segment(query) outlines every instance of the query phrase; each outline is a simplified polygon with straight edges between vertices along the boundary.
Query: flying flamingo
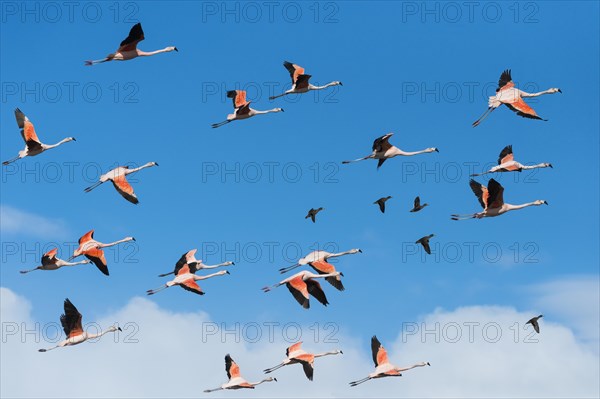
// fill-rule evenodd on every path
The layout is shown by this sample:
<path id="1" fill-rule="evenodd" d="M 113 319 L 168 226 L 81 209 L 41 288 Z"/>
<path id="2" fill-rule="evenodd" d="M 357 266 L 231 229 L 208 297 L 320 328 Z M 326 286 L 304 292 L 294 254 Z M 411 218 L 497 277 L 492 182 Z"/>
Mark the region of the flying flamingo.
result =
<path id="1" fill-rule="evenodd" d="M 43 144 L 39 139 L 35 131 L 34 126 L 23 112 L 17 107 L 14 112 L 18 126 L 21 130 L 21 135 L 25 143 L 25 148 L 21 151 L 19 151 L 18 156 L 12 159 L 3 162 L 3 165 L 7 165 L 20 159 L 25 157 L 38 155 L 45 151 L 59 146 L 70 141 L 76 141 L 74 137 L 68 137 L 55 144 L 51 145 Z"/>
<path id="2" fill-rule="evenodd" d="M 137 49 L 137 44 L 143 40 L 144 40 L 144 33 L 142 29 L 141 23 L 136 23 L 131 29 L 127 38 L 123 40 L 115 53 L 110 53 L 105 59 L 90 61 L 85 61 L 85 65 L 88 66 L 109 61 L 124 61 L 133 59 L 137 57 L 146 56 L 151 56 L 156 54 L 170 52 L 179 50 L 176 47 L 172 46 L 162 49 L 150 52 L 145 52 Z"/>
<path id="3" fill-rule="evenodd" d="M 561 89 L 555 88 L 551 88 L 545 91 L 534 93 L 528 93 L 516 88 L 512 80 L 511 74 L 511 70 L 505 70 L 500 77 L 496 91 L 496 96 L 489 96 L 488 107 L 487 111 L 477 120 L 473 123 L 473 127 L 477 126 L 493 112 L 497 108 L 503 104 L 520 116 L 532 119 L 546 120 L 541 118 L 537 114 L 522 98 L 541 96 L 545 94 L 553 94 L 557 92 L 562 93 Z"/>
<path id="4" fill-rule="evenodd" d="M 64 314 L 61 315 L 60 320 L 62 326 L 67 337 L 67 339 L 60 342 L 55 346 L 48 349 L 39 349 L 38 352 L 46 352 L 59 347 L 70 346 L 77 345 L 90 339 L 98 338 L 110 332 L 121 331 L 123 330 L 119 327 L 113 325 L 106 330 L 96 334 L 91 334 L 83 331 L 82 324 L 82 316 L 77 309 L 67 297 L 64 302 Z"/>
<path id="5" fill-rule="evenodd" d="M 310 209 L 305 217 L 305 219 L 306 219 L 310 218 L 314 224 L 316 221 L 316 215 L 321 211 L 325 209 L 322 207 L 318 207 L 320 208 L 312 208 Z"/>
<path id="6" fill-rule="evenodd" d="M 379 169 L 386 160 L 398 156 L 411 156 L 424 153 L 439 152 L 439 150 L 434 147 L 414 152 L 405 152 L 394 146 L 389 143 L 389 139 L 394 133 L 389 133 L 374 140 L 372 148 L 373 152 L 369 155 L 358 159 L 342 162 L 344 165 L 352 162 L 356 162 L 368 159 L 378 159 L 377 169 Z"/>
<path id="7" fill-rule="evenodd" d="M 421 205 L 420 198 L 418 195 L 414 200 L 414 205 L 413 209 L 410 210 L 410 212 L 417 212 L 421 210 L 429 204 L 425 203 Z"/>
<path id="8" fill-rule="evenodd" d="M 344 85 L 339 81 L 333 81 L 323 86 L 315 86 L 309 83 L 311 75 L 304 74 L 305 70 L 300 66 L 287 61 L 286 60 L 283 64 L 290 74 L 292 81 L 292 88 L 279 95 L 269 97 L 270 100 L 287 95 L 291 94 L 300 93 L 305 93 L 312 90 L 321 90 L 327 88 L 331 86 Z"/>
<path id="9" fill-rule="evenodd" d="M 534 317 L 525 323 L 527 324 L 531 324 L 536 332 L 537 333 L 539 334 L 540 333 L 540 329 L 539 325 L 538 320 L 543 317 L 543 315 L 539 315 L 539 316 Z"/>
<path id="10" fill-rule="evenodd" d="M 93 228 L 79 239 L 79 247 L 74 251 L 72 256 L 69 259 L 69 261 L 79 256 L 83 255 L 88 259 L 92 261 L 101 272 L 108 276 L 109 273 L 105 256 L 102 248 L 114 246 L 124 242 L 135 241 L 135 238 L 129 237 L 110 243 L 102 243 L 93 239 L 94 233 Z"/>
<path id="11" fill-rule="evenodd" d="M 385 213 L 385 202 L 393 197 L 389 196 L 386 196 L 388 197 L 383 197 L 374 202 L 373 204 L 377 204 L 378 205 L 381 212 L 381 213 Z"/>
<path id="12" fill-rule="evenodd" d="M 351 250 L 339 253 L 331 253 L 324 251 L 314 251 L 299 260 L 296 264 L 284 268 L 278 269 L 282 274 L 292 270 L 300 266 L 307 265 L 311 266 L 314 270 L 320 274 L 336 273 L 335 267 L 331 264 L 327 262 L 328 259 L 349 254 L 362 253 L 361 249 L 351 249 Z M 341 281 L 340 275 L 336 277 L 327 277 L 326 280 L 337 289 L 341 291 L 345 289 Z"/>
<path id="13" fill-rule="evenodd" d="M 350 382 L 350 386 L 355 386 L 375 378 L 392 377 L 399 377 L 403 375 L 400 373 L 417 367 L 430 366 L 430 362 L 423 362 L 407 367 L 402 368 L 393 365 L 389 362 L 386 350 L 384 348 L 379 341 L 376 336 L 372 336 L 371 343 L 372 355 L 375 366 L 375 371 L 364 378 L 356 381 Z"/>
<path id="14" fill-rule="evenodd" d="M 130 169 L 129 166 L 119 166 L 100 176 L 99 181 L 84 190 L 85 192 L 89 192 L 100 185 L 108 181 L 112 182 L 115 188 L 123 198 L 134 204 L 138 204 L 139 200 L 135 194 L 133 188 L 129 183 L 126 178 L 127 175 L 134 173 L 146 168 L 159 165 L 155 162 L 149 162 L 137 168 Z"/>
<path id="15" fill-rule="evenodd" d="M 147 290 L 147 295 L 152 295 L 156 293 L 172 286 L 177 285 L 186 290 L 201 295 L 205 294 L 195 281 L 204 280 L 212 277 L 230 274 L 229 272 L 224 270 L 211 274 L 203 276 L 199 276 L 192 273 L 188 265 L 183 265 L 179 270 L 175 278 L 164 285 L 156 289 Z"/>
<path id="16" fill-rule="evenodd" d="M 259 385 L 265 382 L 277 381 L 277 378 L 269 377 L 260 381 L 252 383 L 247 381 L 241 377 L 239 367 L 233 360 L 228 353 L 225 357 L 225 366 L 227 374 L 229 381 L 223 384 L 218 388 L 204 390 L 205 393 L 208 393 L 220 390 L 227 390 L 232 389 L 234 390 L 246 388 L 249 389 L 255 389 L 255 386 Z"/>
<path id="17" fill-rule="evenodd" d="M 24 270 L 20 271 L 21 274 L 25 274 L 37 270 L 56 270 L 62 267 L 69 266 L 74 266 L 82 264 L 87 264 L 92 262 L 89 260 L 85 260 L 72 263 L 63 260 L 57 257 L 57 248 L 54 248 L 43 255 L 41 261 L 42 265 L 30 270 Z"/>
<path id="18" fill-rule="evenodd" d="M 431 251 L 429 242 L 432 237 L 434 237 L 434 234 L 430 234 L 430 235 L 425 236 L 416 241 L 415 244 L 421 244 L 426 252 L 427 254 L 431 254 Z"/>
<path id="19" fill-rule="evenodd" d="M 177 263 L 176 263 L 174 271 L 162 274 L 157 277 L 165 277 L 173 274 L 177 275 L 179 271 L 182 267 L 186 265 L 189 267 L 190 273 L 195 273 L 200 270 L 205 269 L 212 269 L 224 266 L 235 265 L 235 263 L 230 261 L 214 265 L 206 265 L 202 263 L 202 260 L 198 260 L 194 257 L 198 249 L 192 249 L 181 256 Z"/>
<path id="20" fill-rule="evenodd" d="M 515 205 L 504 203 L 503 196 L 504 189 L 495 179 L 490 179 L 487 188 L 471 178 L 470 182 L 470 186 L 472 190 L 477 197 L 484 210 L 483 212 L 467 215 L 452 215 L 452 220 L 462 220 L 475 218 L 479 219 L 485 217 L 493 217 L 498 216 L 510 211 L 520 209 L 531 206 L 538 206 L 544 204 L 548 205 L 547 201 L 543 200 L 536 200 L 536 201 L 519 205 Z"/>
<path id="21" fill-rule="evenodd" d="M 318 282 L 312 279 L 342 276 L 344 275 L 340 272 L 336 272 L 324 274 L 315 274 L 308 271 L 302 271 L 270 287 L 262 287 L 263 292 L 268 292 L 275 288 L 282 285 L 286 285 L 289 290 L 297 301 L 303 308 L 307 309 L 310 307 L 309 298 L 309 294 L 316 298 L 321 303 L 326 307 L 329 303 L 324 292 Z"/>
<path id="22" fill-rule="evenodd" d="M 263 111 L 257 110 L 250 108 L 251 101 L 246 101 L 246 91 L 242 90 L 232 90 L 227 92 L 227 97 L 232 98 L 234 107 L 234 114 L 228 114 L 226 120 L 221 122 L 212 124 L 212 128 L 217 128 L 233 121 L 247 119 L 257 115 L 279 112 L 284 112 L 283 108 L 275 108 Z"/>
<path id="23" fill-rule="evenodd" d="M 498 159 L 498 165 L 485 172 L 478 174 L 473 174 L 470 176 L 479 176 L 484 175 L 489 173 L 500 172 L 511 172 L 516 171 L 520 172 L 523 170 L 541 168 L 546 168 L 548 167 L 553 168 L 552 164 L 548 163 L 541 163 L 534 165 L 528 166 L 520 163 L 514 160 L 514 156 L 512 148 L 512 145 L 507 145 L 501 152 Z"/>
<path id="24" fill-rule="evenodd" d="M 337 350 L 316 354 L 311 354 L 301 349 L 302 342 L 299 342 L 292 345 L 286 349 L 286 358 L 278 365 L 264 370 L 265 373 L 270 373 L 284 366 L 295 364 L 302 364 L 305 375 L 311 381 L 313 380 L 314 366 L 314 359 L 320 357 L 331 355 L 343 354 L 342 350 Z"/>

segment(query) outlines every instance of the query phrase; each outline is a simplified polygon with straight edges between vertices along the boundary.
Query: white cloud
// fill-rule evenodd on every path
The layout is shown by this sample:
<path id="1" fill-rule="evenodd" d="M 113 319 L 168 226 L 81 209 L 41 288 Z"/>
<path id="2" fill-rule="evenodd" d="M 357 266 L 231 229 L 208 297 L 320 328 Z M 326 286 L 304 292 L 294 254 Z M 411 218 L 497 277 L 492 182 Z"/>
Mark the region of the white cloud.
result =
<path id="1" fill-rule="evenodd" d="M 0 231 L 4 234 L 16 234 L 31 236 L 44 239 L 62 239 L 68 236 L 66 226 L 62 220 L 48 218 L 21 210 L 7 205 L 0 205 Z"/>
<path id="2" fill-rule="evenodd" d="M 209 396 L 201 390 L 218 386 L 226 380 L 223 357 L 229 352 L 239 364 L 243 375 L 250 380 L 263 379 L 262 369 L 276 365 L 283 359 L 287 344 L 280 334 L 275 334 L 276 342 L 270 344 L 266 338 L 255 344 L 234 341 L 234 336 L 218 334 L 203 341 L 202 330 L 211 321 L 207 313 L 179 313 L 166 310 L 146 298 L 134 298 L 122 308 L 94 321 L 105 328 L 117 321 L 123 326 L 134 321 L 140 330 L 129 339 L 139 339 L 138 343 L 122 342 L 134 329 L 126 328 L 117 341 L 109 334 L 98 342 L 42 353 L 36 349 L 54 345 L 47 342 L 34 342 L 34 336 L 6 335 L 7 323 L 32 323 L 29 302 L 6 288 L 0 288 L 0 307 L 3 326 L 1 381 L 1 397 L 323 397 L 599 397 L 599 355 L 576 338 L 572 329 L 546 318 L 541 321 L 542 334 L 532 334 L 538 343 L 523 343 L 532 328 L 522 329 L 523 324 L 531 315 L 531 311 L 521 312 L 509 307 L 473 306 L 449 310 L 438 309 L 424 316 L 417 325 L 420 330 L 416 335 L 378 336 L 388 350 L 391 361 L 401 366 L 428 360 L 433 366 L 406 371 L 403 377 L 371 381 L 354 388 L 348 386 L 349 381 L 361 378 L 373 370 L 369 342 L 350 336 L 340 336 L 339 344 L 314 343 L 305 338 L 305 348 L 316 351 L 342 349 L 345 354 L 316 359 L 315 382 L 307 381 L 299 365 L 288 366 L 274 373 L 280 382 L 261 385 L 255 390 L 216 392 Z M 489 327 L 487 336 L 483 336 L 483 325 L 496 322 L 503 335 L 494 344 L 495 328 Z M 420 335 L 424 325 L 432 331 L 439 322 L 438 343 L 435 334 Z M 477 322 L 471 343 L 468 336 L 467 322 Z M 452 344 L 457 325 L 461 326 L 462 337 Z M 517 344 L 511 327 L 515 322 L 519 323 Z M 58 319 L 61 304 L 57 304 Z M 80 309 L 88 323 L 84 309 Z"/>

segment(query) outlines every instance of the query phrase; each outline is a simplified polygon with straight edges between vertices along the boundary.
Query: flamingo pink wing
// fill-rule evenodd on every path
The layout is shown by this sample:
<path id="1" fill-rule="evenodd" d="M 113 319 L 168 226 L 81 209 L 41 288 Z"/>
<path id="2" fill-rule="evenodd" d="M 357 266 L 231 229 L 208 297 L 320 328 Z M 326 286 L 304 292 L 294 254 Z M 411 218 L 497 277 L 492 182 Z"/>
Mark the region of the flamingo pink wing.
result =
<path id="1" fill-rule="evenodd" d="M 133 187 L 129 184 L 124 175 L 119 175 L 112 179 L 112 182 L 115 188 L 125 199 L 134 204 L 138 204 L 139 202 L 134 192 Z"/>

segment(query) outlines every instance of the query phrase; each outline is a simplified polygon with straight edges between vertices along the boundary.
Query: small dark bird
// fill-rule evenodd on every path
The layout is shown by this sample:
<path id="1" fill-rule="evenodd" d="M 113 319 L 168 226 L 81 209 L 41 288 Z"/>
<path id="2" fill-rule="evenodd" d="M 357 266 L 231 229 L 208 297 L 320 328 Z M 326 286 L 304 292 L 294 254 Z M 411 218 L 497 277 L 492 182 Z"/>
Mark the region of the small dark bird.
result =
<path id="1" fill-rule="evenodd" d="M 305 219 L 308 219 L 310 217 L 313 223 L 315 223 L 316 219 L 315 220 L 317 213 L 325 209 L 321 207 L 320 207 L 316 209 L 312 208 L 308 211 L 308 213 L 305 217 Z"/>
<path id="2" fill-rule="evenodd" d="M 540 331 L 538 320 L 539 319 L 543 317 L 543 315 L 539 315 L 539 316 L 534 317 L 525 323 L 527 324 L 531 324 L 536 332 L 537 333 L 538 333 L 539 335 Z"/>
<path id="3" fill-rule="evenodd" d="M 383 197 L 374 202 L 373 204 L 378 204 L 380 209 L 382 213 L 385 213 L 385 202 L 391 198 L 393 198 L 390 196 L 386 196 L 388 197 Z"/>
<path id="4" fill-rule="evenodd" d="M 421 238 L 414 243 L 419 244 L 421 244 L 426 252 L 431 255 L 431 251 L 430 247 L 429 242 L 432 237 L 434 237 L 434 234 L 431 234 L 427 236 Z"/>
<path id="5" fill-rule="evenodd" d="M 414 205 L 413 209 L 410 210 L 410 212 L 417 212 L 429 205 L 426 203 L 425 202 L 422 206 L 420 203 L 420 198 L 421 197 L 417 196 L 414 201 Z"/>

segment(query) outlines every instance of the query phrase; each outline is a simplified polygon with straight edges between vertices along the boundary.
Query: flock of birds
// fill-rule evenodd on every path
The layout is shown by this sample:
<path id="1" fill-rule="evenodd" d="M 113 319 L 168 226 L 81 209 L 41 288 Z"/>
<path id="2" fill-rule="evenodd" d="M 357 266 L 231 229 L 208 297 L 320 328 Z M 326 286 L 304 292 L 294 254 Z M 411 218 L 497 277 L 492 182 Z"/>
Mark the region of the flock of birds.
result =
<path id="1" fill-rule="evenodd" d="M 273 285 L 261 288 L 266 293 L 284 284 L 298 303 L 305 309 L 309 309 L 311 296 L 325 306 L 329 303 L 323 289 L 317 279 L 323 278 L 337 290 L 343 291 L 342 275 L 328 259 L 362 252 L 359 248 L 339 253 L 331 253 L 324 251 L 314 251 L 302 258 L 295 264 L 278 270 L 283 274 L 302 266 L 310 266 L 314 271 L 303 270 Z M 51 270 L 92 263 L 105 275 L 109 275 L 108 265 L 102 249 L 135 240 L 132 236 L 109 243 L 103 243 L 94 239 L 94 229 L 79 238 L 79 245 L 67 262 L 57 257 L 58 248 L 54 248 L 42 256 L 41 265 L 33 269 L 20 271 L 24 274 L 37 270 Z M 159 277 L 176 276 L 159 288 L 148 290 L 146 294 L 151 295 L 176 285 L 195 294 L 205 295 L 197 281 L 230 274 L 225 270 L 203 276 L 195 274 L 201 270 L 230 266 L 234 262 L 226 262 L 215 265 L 206 265 L 195 257 L 197 250 L 193 249 L 180 256 L 173 271 L 159 275 Z M 527 93 L 515 87 L 509 69 L 502 73 L 495 95 L 489 98 L 488 109 L 472 126 L 477 126 L 497 108 L 503 104 L 523 118 L 542 119 L 522 98 L 563 92 L 555 87 L 538 93 Z M 495 179 L 490 179 L 486 186 L 471 179 L 470 186 L 484 211 L 463 215 L 452 215 L 452 219 L 457 220 L 498 216 L 510 211 L 532 206 L 547 205 L 545 199 L 519 205 L 505 203 L 503 197 L 504 189 Z M 68 298 L 64 302 L 64 313 L 59 317 L 67 338 L 51 348 L 38 350 L 44 352 L 57 348 L 75 345 L 121 329 L 113 326 L 98 334 L 87 333 L 82 327 L 82 315 Z M 151 52 L 140 51 L 136 46 L 145 38 L 141 23 L 136 23 L 116 51 L 99 60 L 84 62 L 89 66 L 110 61 L 123 61 L 179 50 L 173 46 Z M 26 147 L 17 156 L 2 163 L 6 165 L 23 158 L 37 155 L 71 141 L 75 141 L 75 137 L 68 137 L 52 145 L 42 143 L 35 132 L 34 126 L 25 114 L 18 107 L 14 113 Z M 404 371 L 423 366 L 430 366 L 430 362 L 421 362 L 409 367 L 397 367 L 390 363 L 386 351 L 375 335 L 370 341 L 375 371 L 364 378 L 350 383 L 353 387 L 372 379 L 401 376 Z M 133 204 L 138 204 L 138 199 L 127 179 L 127 175 L 158 165 L 155 161 L 136 168 L 119 166 L 100 176 L 98 182 L 83 191 L 89 192 L 109 180 L 121 196 Z M 388 159 L 399 156 L 412 156 L 420 154 L 440 152 L 434 147 L 412 152 L 404 151 L 388 142 L 394 133 L 388 133 L 374 140 L 371 154 L 358 159 L 342 162 L 346 164 L 371 159 L 378 160 L 377 169 Z M 313 380 L 314 360 L 319 357 L 342 354 L 341 349 L 314 355 L 304 351 L 300 341 L 286 349 L 286 358 L 279 364 L 263 371 L 268 374 L 282 367 L 293 364 L 301 364 L 307 379 Z M 234 121 L 246 119 L 262 114 L 283 112 L 282 108 L 261 111 L 251 108 L 244 90 L 227 91 L 227 97 L 232 99 L 234 110 L 223 122 L 212 124 L 214 129 Z M 292 88 L 269 99 L 273 100 L 286 95 L 324 89 L 343 84 L 337 80 L 322 86 L 314 86 L 309 81 L 311 77 L 301 66 L 285 61 L 284 66 L 291 76 Z M 209 389 L 204 392 L 226 389 L 252 388 L 263 383 L 278 380 L 269 377 L 257 382 L 249 382 L 240 376 L 240 368 L 228 353 L 225 357 L 226 372 L 229 380 L 216 389 Z M 528 169 L 552 167 L 549 162 L 530 166 L 524 165 L 514 160 L 512 146 L 508 145 L 500 153 L 497 166 L 472 177 L 499 172 L 514 172 Z M 416 240 L 427 253 L 431 253 L 429 241 L 435 235 L 431 234 Z M 411 212 L 417 212 L 429 205 L 416 196 Z M 316 215 L 325 208 L 310 208 L 305 218 L 316 222 Z M 381 212 L 385 213 L 387 201 L 393 197 L 387 196 L 375 201 Z M 527 322 L 538 334 L 540 314 Z M 70 262 L 83 255 L 85 260 Z"/>

